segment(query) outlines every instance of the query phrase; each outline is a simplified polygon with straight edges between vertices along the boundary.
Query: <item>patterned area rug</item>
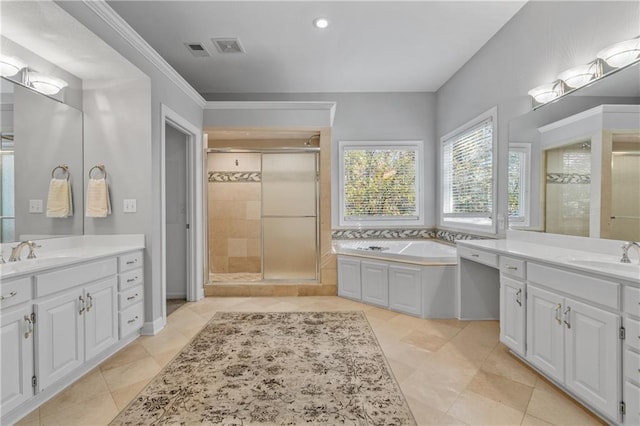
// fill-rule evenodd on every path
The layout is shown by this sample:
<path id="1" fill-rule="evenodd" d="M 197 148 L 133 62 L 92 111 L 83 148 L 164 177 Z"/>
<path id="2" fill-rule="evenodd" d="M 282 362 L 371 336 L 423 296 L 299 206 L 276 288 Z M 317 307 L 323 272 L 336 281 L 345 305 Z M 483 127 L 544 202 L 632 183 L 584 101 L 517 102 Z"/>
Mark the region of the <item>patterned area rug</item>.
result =
<path id="1" fill-rule="evenodd" d="M 171 424 L 278 425 L 320 424 L 329 425 L 415 425 L 415 421 L 368 322 L 363 312 L 288 312 L 284 313 L 217 313 L 203 329 L 145 388 L 113 421 L 110 425 L 167 425 Z"/>

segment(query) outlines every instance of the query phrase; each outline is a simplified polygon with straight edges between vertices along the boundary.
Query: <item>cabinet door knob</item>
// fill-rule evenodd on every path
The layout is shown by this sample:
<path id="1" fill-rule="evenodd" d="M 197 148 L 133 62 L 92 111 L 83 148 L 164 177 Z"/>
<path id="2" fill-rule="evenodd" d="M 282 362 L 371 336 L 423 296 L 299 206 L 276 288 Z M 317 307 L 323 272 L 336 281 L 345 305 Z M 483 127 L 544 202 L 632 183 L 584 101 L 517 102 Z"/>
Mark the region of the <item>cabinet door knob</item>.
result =
<path id="1" fill-rule="evenodd" d="M 0 297 L 0 301 L 4 300 L 9 299 L 17 295 L 17 291 L 13 291 L 6 295 L 1 295 Z"/>

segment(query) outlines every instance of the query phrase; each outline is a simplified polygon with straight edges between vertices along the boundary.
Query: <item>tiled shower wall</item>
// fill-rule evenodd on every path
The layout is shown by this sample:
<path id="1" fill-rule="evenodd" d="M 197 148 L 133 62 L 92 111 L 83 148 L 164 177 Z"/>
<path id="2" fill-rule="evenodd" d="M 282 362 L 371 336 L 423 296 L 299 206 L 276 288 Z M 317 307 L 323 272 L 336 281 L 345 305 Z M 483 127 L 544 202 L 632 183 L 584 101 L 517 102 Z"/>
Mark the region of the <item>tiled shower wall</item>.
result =
<path id="1" fill-rule="evenodd" d="M 209 247 L 209 264 L 211 273 L 261 273 L 261 188 L 259 168 L 260 164 L 259 155 L 256 160 L 251 154 L 233 155 L 229 154 L 209 154 L 208 211 Z M 242 170 L 240 172 L 228 169 Z M 234 160 L 238 160 L 237 166 Z"/>

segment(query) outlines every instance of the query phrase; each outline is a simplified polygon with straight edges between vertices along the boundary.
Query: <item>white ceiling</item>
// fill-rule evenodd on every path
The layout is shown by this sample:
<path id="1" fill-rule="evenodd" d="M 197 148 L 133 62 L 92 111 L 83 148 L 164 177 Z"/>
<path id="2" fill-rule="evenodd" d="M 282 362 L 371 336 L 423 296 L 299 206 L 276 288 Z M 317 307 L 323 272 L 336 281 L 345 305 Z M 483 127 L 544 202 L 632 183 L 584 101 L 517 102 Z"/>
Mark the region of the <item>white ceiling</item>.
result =
<path id="1" fill-rule="evenodd" d="M 109 1 L 110 5 L 200 93 L 382 92 L 399 91 L 436 91 L 498 31 L 523 5 L 525 1 L 298 1 Z M 246 54 L 219 54 L 210 39 L 218 37 L 238 37 L 246 50 Z M 192 57 L 183 42 L 203 42 L 211 54 L 208 58 Z M 312 21 L 319 16 L 329 18 L 330 26 L 325 31 L 312 27 Z"/>

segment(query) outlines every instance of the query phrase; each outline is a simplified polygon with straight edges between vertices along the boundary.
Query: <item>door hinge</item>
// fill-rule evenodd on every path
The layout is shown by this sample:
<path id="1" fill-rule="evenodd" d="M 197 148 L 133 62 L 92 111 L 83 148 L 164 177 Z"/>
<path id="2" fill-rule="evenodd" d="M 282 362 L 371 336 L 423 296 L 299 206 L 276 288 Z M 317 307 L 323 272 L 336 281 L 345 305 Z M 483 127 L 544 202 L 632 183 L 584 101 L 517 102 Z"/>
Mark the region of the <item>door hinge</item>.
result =
<path id="1" fill-rule="evenodd" d="M 620 327 L 619 332 L 619 339 L 624 340 L 626 339 L 626 331 L 624 327 Z"/>
<path id="2" fill-rule="evenodd" d="M 32 323 L 35 324 L 36 322 L 36 315 L 35 313 L 31 313 L 31 315 L 30 315 Z"/>
<path id="3" fill-rule="evenodd" d="M 620 412 L 623 415 L 627 414 L 626 413 L 626 405 L 624 401 L 621 401 L 619 406 Z"/>
<path id="4" fill-rule="evenodd" d="M 186 229 L 190 229 L 190 224 L 186 224 Z"/>
<path id="5" fill-rule="evenodd" d="M 32 386 L 35 388 L 37 385 L 37 378 L 34 374 L 34 376 L 32 376 Z"/>

